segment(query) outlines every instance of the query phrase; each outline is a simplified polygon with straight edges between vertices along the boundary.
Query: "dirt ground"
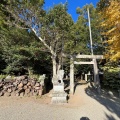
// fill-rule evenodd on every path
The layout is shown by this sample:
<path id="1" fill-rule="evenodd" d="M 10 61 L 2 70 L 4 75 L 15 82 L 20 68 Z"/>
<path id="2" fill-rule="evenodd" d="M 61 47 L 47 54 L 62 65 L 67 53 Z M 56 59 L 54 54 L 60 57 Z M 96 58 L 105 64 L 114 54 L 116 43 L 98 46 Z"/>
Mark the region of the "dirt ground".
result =
<path id="1" fill-rule="evenodd" d="M 87 120 L 119 120 L 120 118 L 120 98 L 115 97 L 117 96 L 112 96 L 107 93 L 108 92 L 102 91 L 103 92 L 99 95 L 96 91 L 96 90 L 90 87 L 89 84 L 84 83 L 81 82 L 76 85 L 74 95 L 68 94 L 68 103 L 64 104 L 51 104 L 51 97 L 52 89 L 50 92 L 46 94 L 41 97 L 31 97 L 33 96 L 27 97 L 12 97 L 14 96 L 6 97 L 0 97 L 0 120 L 21 120 L 21 118 L 24 120 L 41 120 L 39 119 L 46 120 L 84 120 L 81 118 L 86 118 L 84 117 L 90 118 Z M 66 90 L 69 94 L 69 87 L 66 87 L 65 91 Z M 97 119 L 96 117 L 97 115 Z"/>
<path id="2" fill-rule="evenodd" d="M 89 96 L 88 98 L 89 94 L 88 93 L 87 95 L 86 89 L 88 88 L 89 84 L 86 84 L 83 80 L 81 83 L 76 86 L 75 93 L 73 95 L 68 92 L 69 93 L 68 96 L 68 103 L 64 105 L 66 106 L 69 107 L 76 107 L 80 106 L 78 107 L 84 106 L 84 105 L 89 103 Z M 42 96 L 43 97 L 35 96 L 26 97 L 24 96 L 25 97 L 17 96 L 1 97 L 0 98 L 0 106 L 12 105 L 10 104 L 17 102 L 24 103 L 30 101 L 42 104 L 51 104 L 51 95 L 53 90 L 50 91 L 50 92 Z M 89 91 L 92 93 L 89 93 L 93 95 L 90 95 L 90 96 L 94 95 L 93 96 L 97 94 L 98 93 L 94 90 Z M 107 97 L 111 97 L 109 96 L 104 94 L 104 98 L 105 96 Z M 67 87 L 66 90 L 69 90 L 69 87 Z M 120 100 L 119 98 L 115 100 L 119 101 Z M 62 107 L 62 104 L 61 105 Z"/>

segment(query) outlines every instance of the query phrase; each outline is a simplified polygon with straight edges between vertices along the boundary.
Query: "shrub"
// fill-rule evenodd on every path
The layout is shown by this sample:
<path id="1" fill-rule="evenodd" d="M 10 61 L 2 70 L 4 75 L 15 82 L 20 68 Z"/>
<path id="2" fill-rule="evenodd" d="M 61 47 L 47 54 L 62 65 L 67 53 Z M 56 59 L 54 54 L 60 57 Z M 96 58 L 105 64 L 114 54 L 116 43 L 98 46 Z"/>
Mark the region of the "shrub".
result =
<path id="1" fill-rule="evenodd" d="M 119 72 L 120 72 L 118 67 L 103 67 L 104 72 L 104 76 L 103 85 L 110 88 L 115 89 L 119 89 L 120 87 L 120 83 Z"/>

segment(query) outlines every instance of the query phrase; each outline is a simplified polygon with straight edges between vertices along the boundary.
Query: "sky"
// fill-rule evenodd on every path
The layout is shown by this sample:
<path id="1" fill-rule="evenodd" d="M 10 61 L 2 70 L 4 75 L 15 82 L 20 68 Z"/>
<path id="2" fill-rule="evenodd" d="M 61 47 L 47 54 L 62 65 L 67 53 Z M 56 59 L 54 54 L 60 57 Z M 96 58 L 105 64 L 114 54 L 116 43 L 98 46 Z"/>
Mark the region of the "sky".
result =
<path id="1" fill-rule="evenodd" d="M 63 4 L 67 1 L 68 3 L 68 13 L 72 15 L 73 20 L 76 21 L 78 17 L 78 15 L 76 13 L 76 8 L 78 7 L 82 8 L 84 5 L 92 3 L 95 7 L 96 5 L 96 3 L 100 0 L 49 0 L 45 0 L 45 9 L 48 9 L 56 4 L 63 3 Z"/>

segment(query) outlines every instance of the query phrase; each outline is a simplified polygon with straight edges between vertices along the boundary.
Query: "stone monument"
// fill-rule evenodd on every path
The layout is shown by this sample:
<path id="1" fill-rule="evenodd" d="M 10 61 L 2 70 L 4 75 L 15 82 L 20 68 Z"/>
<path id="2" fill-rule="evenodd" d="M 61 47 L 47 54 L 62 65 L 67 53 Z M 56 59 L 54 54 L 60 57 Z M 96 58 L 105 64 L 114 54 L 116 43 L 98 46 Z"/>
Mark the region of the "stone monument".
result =
<path id="1" fill-rule="evenodd" d="M 42 74 L 44 75 L 39 76 L 39 81 L 42 87 L 43 93 L 44 95 L 46 92 L 46 87 L 45 80 L 46 74 Z"/>
<path id="2" fill-rule="evenodd" d="M 46 75 L 44 74 L 40 76 L 39 75 L 39 80 L 41 85 L 44 86 L 45 80 Z"/>
<path id="3" fill-rule="evenodd" d="M 53 90 L 51 103 L 58 103 L 56 104 L 63 103 L 67 103 L 67 95 L 64 90 L 64 84 L 63 80 L 64 74 L 64 70 L 59 70 L 57 74 L 57 76 L 56 76 L 52 79 L 53 83 Z"/>

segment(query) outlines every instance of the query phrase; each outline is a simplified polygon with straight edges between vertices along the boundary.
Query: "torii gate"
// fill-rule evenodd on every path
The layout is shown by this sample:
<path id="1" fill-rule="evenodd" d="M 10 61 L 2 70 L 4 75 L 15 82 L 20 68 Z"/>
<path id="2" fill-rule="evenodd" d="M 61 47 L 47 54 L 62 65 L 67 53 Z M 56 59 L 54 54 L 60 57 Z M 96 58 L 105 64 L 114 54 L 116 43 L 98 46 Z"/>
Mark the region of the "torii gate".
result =
<path id="1" fill-rule="evenodd" d="M 71 56 L 70 61 L 70 91 L 73 95 L 74 91 L 74 64 L 93 64 L 94 72 L 94 82 L 95 86 L 98 90 L 100 93 L 100 82 L 98 74 L 98 69 L 96 59 L 103 59 L 103 55 L 81 55 L 77 54 L 79 55 L 72 57 L 74 56 Z M 77 62 L 73 60 L 76 58 L 89 58 L 93 60 L 89 62 Z"/>

